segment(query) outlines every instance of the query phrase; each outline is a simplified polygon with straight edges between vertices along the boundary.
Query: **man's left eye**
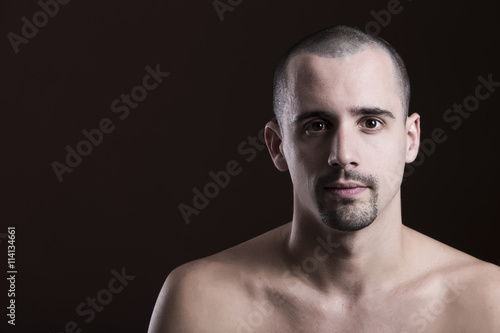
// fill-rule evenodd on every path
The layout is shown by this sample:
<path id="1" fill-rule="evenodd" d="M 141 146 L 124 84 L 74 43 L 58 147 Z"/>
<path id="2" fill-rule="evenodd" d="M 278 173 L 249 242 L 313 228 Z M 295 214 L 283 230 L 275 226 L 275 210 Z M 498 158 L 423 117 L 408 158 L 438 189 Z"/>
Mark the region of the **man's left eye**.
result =
<path id="1" fill-rule="evenodd" d="M 370 118 L 362 121 L 362 126 L 369 129 L 376 129 L 383 123 L 379 120 L 374 118 Z"/>

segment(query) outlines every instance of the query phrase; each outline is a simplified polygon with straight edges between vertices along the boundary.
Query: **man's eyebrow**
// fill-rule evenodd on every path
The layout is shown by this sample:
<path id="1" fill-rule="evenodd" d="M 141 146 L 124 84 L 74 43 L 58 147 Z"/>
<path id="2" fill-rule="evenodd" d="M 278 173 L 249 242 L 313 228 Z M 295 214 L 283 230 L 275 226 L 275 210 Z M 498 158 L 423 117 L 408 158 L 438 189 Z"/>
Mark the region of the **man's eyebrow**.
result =
<path id="1" fill-rule="evenodd" d="M 350 110 L 351 115 L 355 116 L 368 115 L 377 116 L 388 117 L 394 119 L 395 119 L 395 117 L 393 113 L 389 111 L 375 107 L 361 107 L 357 108 L 354 108 Z"/>
<path id="2" fill-rule="evenodd" d="M 351 115 L 355 117 L 358 116 L 377 116 L 388 117 L 394 119 L 396 118 L 393 113 L 389 111 L 376 107 L 358 107 L 350 110 Z M 332 119 L 332 115 L 328 112 L 322 111 L 308 111 L 302 113 L 298 115 L 294 118 L 293 123 L 298 123 L 306 119 L 317 118 Z"/>
<path id="3" fill-rule="evenodd" d="M 332 117 L 330 113 L 323 111 L 306 111 L 308 112 L 304 112 L 298 115 L 294 118 L 293 123 L 297 123 L 302 121 L 306 119 L 315 118 L 322 118 L 331 119 Z"/>

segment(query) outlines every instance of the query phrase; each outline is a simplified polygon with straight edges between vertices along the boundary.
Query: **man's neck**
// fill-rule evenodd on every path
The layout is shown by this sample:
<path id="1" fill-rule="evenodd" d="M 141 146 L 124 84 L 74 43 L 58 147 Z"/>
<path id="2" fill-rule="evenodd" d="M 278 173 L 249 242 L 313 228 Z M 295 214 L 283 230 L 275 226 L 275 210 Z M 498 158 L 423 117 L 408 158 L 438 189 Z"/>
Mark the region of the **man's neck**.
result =
<path id="1" fill-rule="evenodd" d="M 331 229 L 320 221 L 316 221 L 299 214 L 294 214 L 294 219 L 288 232 L 286 253 L 288 262 L 294 267 L 302 267 L 301 272 L 319 289 L 326 291 L 344 292 L 351 297 L 358 297 L 379 290 L 384 290 L 392 287 L 402 275 L 405 251 L 404 244 L 404 228 L 401 221 L 400 199 L 398 194 L 371 225 L 361 230 L 354 232 L 341 232 Z"/>

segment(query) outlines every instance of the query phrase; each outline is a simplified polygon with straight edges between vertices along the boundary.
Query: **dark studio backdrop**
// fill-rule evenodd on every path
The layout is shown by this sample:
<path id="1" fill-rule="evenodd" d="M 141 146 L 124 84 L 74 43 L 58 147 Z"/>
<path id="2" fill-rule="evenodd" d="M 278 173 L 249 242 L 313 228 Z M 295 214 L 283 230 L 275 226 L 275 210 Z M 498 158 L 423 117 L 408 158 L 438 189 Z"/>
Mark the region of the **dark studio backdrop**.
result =
<path id="1" fill-rule="evenodd" d="M 421 113 L 423 147 L 416 163 L 409 168 L 402 188 L 404 224 L 481 259 L 498 264 L 500 260 L 498 193 L 498 147 L 500 92 L 499 39 L 499 5 L 494 1 L 426 1 L 422 0 L 344 1 L 265 1 L 261 0 L 179 1 L 22 1 L 0 2 L 2 141 L 2 210 L 0 244 L 3 277 L 8 275 L 8 227 L 15 227 L 15 296 L 8 296 L 11 280 L 1 283 L 2 325 L 12 332 L 145 332 L 160 288 L 169 271 L 183 263 L 221 251 L 289 221 L 292 214 L 292 189 L 288 174 L 276 171 L 258 135 L 272 115 L 271 94 L 273 69 L 280 56 L 299 39 L 332 23 L 346 23 L 379 34 L 399 50 L 407 64 L 412 86 L 411 112 Z M 15 326 L 7 324 L 9 309 L 11 299 L 15 300 Z M 182 204 L 188 216 L 184 218 L 178 206 Z M 207 191 L 208 199 L 195 193 Z"/>

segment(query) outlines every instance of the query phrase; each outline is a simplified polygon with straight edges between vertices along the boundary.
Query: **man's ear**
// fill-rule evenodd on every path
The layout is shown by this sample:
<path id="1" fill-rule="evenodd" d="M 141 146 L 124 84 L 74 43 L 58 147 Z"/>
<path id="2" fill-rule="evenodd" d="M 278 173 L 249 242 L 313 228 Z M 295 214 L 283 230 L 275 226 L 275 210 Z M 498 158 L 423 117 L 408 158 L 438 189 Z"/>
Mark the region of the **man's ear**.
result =
<path id="1" fill-rule="evenodd" d="M 416 158 L 418 154 L 420 142 L 420 115 L 414 112 L 411 116 L 407 117 L 406 124 L 406 140 L 407 144 L 406 151 L 406 163 L 412 163 Z"/>
<path id="2" fill-rule="evenodd" d="M 266 124 L 265 129 L 265 138 L 266 144 L 272 159 L 277 169 L 281 171 L 285 171 L 289 169 L 283 152 L 282 142 L 283 144 L 281 131 L 279 125 L 275 122 L 271 121 Z"/>

